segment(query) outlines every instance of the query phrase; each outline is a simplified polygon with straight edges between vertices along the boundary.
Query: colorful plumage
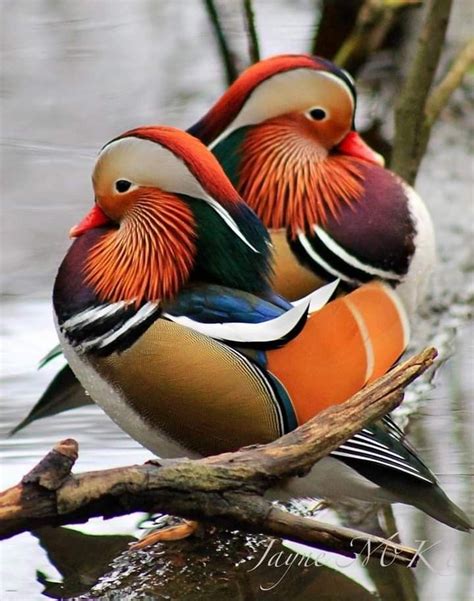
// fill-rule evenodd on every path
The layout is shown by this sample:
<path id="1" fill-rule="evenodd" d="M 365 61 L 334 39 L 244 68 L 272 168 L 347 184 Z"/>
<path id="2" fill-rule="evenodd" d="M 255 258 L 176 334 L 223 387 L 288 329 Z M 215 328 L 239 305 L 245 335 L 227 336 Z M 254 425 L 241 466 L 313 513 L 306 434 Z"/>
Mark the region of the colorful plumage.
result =
<path id="1" fill-rule="evenodd" d="M 211 148 L 236 188 L 269 229 L 276 249 L 275 274 L 272 282 L 276 290 L 292 300 L 337 277 L 341 279 L 341 287 L 349 290 L 374 279 L 385 281 L 395 288 L 411 314 L 423 299 L 434 262 L 434 236 L 430 218 L 421 200 L 411 187 L 383 166 L 383 159 L 368 147 L 354 130 L 356 91 L 351 77 L 329 61 L 306 55 L 282 55 L 263 60 L 244 71 L 202 119 L 188 130 Z"/>
<path id="2" fill-rule="evenodd" d="M 296 427 L 326 407 L 341 402 L 389 368 L 405 348 L 408 332 L 406 313 L 396 294 L 385 283 L 370 283 L 343 297 L 326 303 L 337 285 L 322 288 L 307 298 L 291 304 L 270 289 L 271 255 L 266 229 L 233 188 L 213 155 L 196 138 L 172 128 L 155 127 L 130 130 L 102 148 L 93 175 L 96 204 L 89 215 L 71 233 L 77 236 L 59 269 L 53 296 L 58 333 L 67 361 L 85 389 L 121 428 L 157 455 L 194 457 L 236 449 L 247 444 L 267 442 Z M 409 502 L 457 529 L 469 529 L 468 519 L 443 493 L 429 469 L 419 459 L 389 417 L 378 425 L 365 429 L 313 467 L 309 476 L 284 483 L 290 495 L 340 495 L 385 502 Z"/>
<path id="3" fill-rule="evenodd" d="M 264 60 L 246 70 L 198 123 L 188 130 L 211 147 L 233 183 L 270 230 L 275 259 L 272 287 L 289 299 L 301 298 L 326 282 L 338 278 L 342 281 L 338 289 L 347 291 L 374 279 L 380 279 L 396 289 L 410 316 L 423 299 L 434 262 L 434 237 L 430 219 L 423 204 L 414 191 L 391 172 L 382 167 L 383 159 L 367 146 L 354 130 L 356 91 L 350 76 L 329 61 L 305 55 L 283 55 Z M 55 384 L 46 391 L 16 431 L 40 417 L 89 402 L 66 365 L 60 380 L 68 383 L 69 391 Z M 142 281 L 153 277 L 151 271 Z"/>

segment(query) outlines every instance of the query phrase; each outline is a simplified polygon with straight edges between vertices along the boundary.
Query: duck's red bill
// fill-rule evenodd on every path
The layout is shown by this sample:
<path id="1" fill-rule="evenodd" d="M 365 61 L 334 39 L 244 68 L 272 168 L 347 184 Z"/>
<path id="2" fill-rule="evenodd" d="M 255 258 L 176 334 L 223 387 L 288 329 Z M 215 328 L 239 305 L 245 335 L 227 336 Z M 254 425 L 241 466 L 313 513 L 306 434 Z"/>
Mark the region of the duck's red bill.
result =
<path id="1" fill-rule="evenodd" d="M 87 231 L 94 228 L 100 227 L 110 222 L 110 220 L 107 216 L 97 204 L 95 204 L 92 210 L 76 225 L 72 227 L 69 233 L 69 237 L 74 238 L 79 236 L 83 234 Z"/>
<path id="2" fill-rule="evenodd" d="M 383 157 L 372 149 L 360 136 L 357 132 L 351 130 L 337 146 L 338 151 L 345 155 L 353 156 L 378 165 L 384 167 L 385 161 Z"/>

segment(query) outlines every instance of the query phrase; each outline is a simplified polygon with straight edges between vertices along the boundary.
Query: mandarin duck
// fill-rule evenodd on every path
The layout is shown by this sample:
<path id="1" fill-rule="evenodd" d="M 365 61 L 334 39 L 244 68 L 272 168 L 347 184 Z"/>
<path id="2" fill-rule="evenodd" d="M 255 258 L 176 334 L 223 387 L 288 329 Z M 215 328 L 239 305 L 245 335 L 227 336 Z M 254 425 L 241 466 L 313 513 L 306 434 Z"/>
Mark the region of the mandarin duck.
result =
<path id="1" fill-rule="evenodd" d="M 291 300 L 310 292 L 326 281 L 339 277 L 342 289 L 349 290 L 374 279 L 385 281 L 396 290 L 411 314 L 423 299 L 434 262 L 434 235 L 430 217 L 422 201 L 412 188 L 396 175 L 383 167 L 383 159 L 369 147 L 355 131 L 356 91 L 351 77 L 328 60 L 307 55 L 280 55 L 263 60 L 246 69 L 201 120 L 188 130 L 210 148 L 241 195 L 270 230 L 276 253 L 275 272 L 272 283 L 276 290 Z"/>
<path id="2" fill-rule="evenodd" d="M 271 286 L 291 300 L 309 293 L 324 283 L 337 277 L 341 282 L 339 290 L 350 290 L 375 278 L 385 281 L 397 290 L 410 316 L 423 298 L 434 262 L 434 236 L 430 218 L 422 202 L 413 189 L 391 172 L 383 168 L 383 159 L 368 147 L 354 130 L 356 91 L 349 75 L 327 60 L 305 55 L 284 55 L 263 60 L 245 71 L 202 119 L 188 130 L 211 148 L 234 185 L 270 230 L 275 253 L 275 267 Z M 14 433 L 37 419 L 92 402 L 66 365 L 56 376 L 25 419 L 15 428 Z M 45 358 L 45 363 L 61 351 L 58 347 Z"/>
<path id="3" fill-rule="evenodd" d="M 346 295 L 327 302 L 336 287 L 333 283 L 292 304 L 271 289 L 271 247 L 266 229 L 231 184 L 215 157 L 197 138 L 173 128 L 154 126 L 131 130 L 109 142 L 99 153 L 93 174 L 95 204 L 87 217 L 70 231 L 75 239 L 60 266 L 54 286 L 53 301 L 57 330 L 63 352 L 75 375 L 97 404 L 129 435 L 159 457 L 199 457 L 237 449 L 248 444 L 269 442 L 305 422 L 326 407 L 340 403 L 387 370 L 405 349 L 409 326 L 404 307 L 391 287 L 381 282 L 369 283 Z M 308 476 L 290 479 L 279 490 L 286 496 L 353 497 L 372 501 L 409 503 L 456 529 L 469 529 L 468 518 L 447 497 L 432 474 L 388 416 L 380 422 L 362 430 L 314 466 Z"/>

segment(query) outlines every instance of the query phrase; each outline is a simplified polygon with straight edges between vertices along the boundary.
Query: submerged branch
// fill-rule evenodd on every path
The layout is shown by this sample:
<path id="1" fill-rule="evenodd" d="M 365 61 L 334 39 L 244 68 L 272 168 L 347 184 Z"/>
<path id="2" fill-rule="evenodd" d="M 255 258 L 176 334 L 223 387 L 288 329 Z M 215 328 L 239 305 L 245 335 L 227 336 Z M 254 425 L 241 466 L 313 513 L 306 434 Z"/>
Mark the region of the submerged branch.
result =
<path id="1" fill-rule="evenodd" d="M 436 355 L 435 349 L 427 349 L 398 366 L 339 406 L 330 407 L 305 424 L 269 444 L 246 447 L 238 451 L 191 461 L 178 459 L 72 475 L 71 470 L 77 457 L 77 443 L 71 439 L 61 442 L 17 485 L 0 494 L 0 539 L 45 525 L 57 525 L 83 522 L 98 516 L 108 518 L 139 511 L 163 512 L 203 521 L 230 528 L 279 536 L 322 549 L 352 556 L 356 553 L 377 557 L 384 556 L 404 565 L 414 566 L 416 562 L 416 550 L 357 531 L 333 526 L 282 511 L 263 498 L 263 493 L 281 480 L 306 474 L 312 465 L 368 424 L 395 408 L 402 401 L 404 388 L 431 365 Z"/>

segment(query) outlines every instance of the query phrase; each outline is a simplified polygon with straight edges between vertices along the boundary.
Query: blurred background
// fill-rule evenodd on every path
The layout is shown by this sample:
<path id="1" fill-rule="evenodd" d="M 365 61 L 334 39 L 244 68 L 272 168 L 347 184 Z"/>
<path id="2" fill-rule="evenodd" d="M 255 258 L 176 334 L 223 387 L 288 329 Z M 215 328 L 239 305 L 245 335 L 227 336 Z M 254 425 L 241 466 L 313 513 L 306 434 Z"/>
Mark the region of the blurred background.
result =
<path id="1" fill-rule="evenodd" d="M 0 4 L 2 36 L 1 83 L 1 325 L 1 487 L 13 485 L 61 438 L 74 437 L 81 445 L 77 471 L 145 461 L 150 456 L 95 408 L 88 407 L 38 422 L 10 439 L 7 432 L 23 418 L 58 368 L 58 364 L 37 372 L 37 361 L 57 342 L 51 316 L 50 296 L 55 272 L 69 244 L 67 232 L 88 210 L 92 201 L 90 176 L 97 151 L 105 142 L 129 128 L 144 124 L 165 123 L 185 128 L 197 120 L 225 88 L 224 72 L 205 5 L 201 0 L 2 0 Z M 395 511 L 403 543 L 425 540 L 436 545 L 427 556 L 434 570 L 422 564 L 416 571 L 416 584 L 390 568 L 383 573 L 357 566 L 342 569 L 329 560 L 326 579 L 319 568 L 292 572 L 285 585 L 263 594 L 257 574 L 245 568 L 256 550 L 244 536 L 241 547 L 181 549 L 180 560 L 155 552 L 154 562 L 122 559 L 110 564 L 136 533 L 137 515 L 105 522 L 94 520 L 80 529 L 49 529 L 8 540 L 0 546 L 1 599 L 38 599 L 85 595 L 102 575 L 109 574 L 93 592 L 94 598 L 119 591 L 165 598 L 163 565 L 186 580 L 183 567 L 191 557 L 200 562 L 201 578 L 217 573 L 228 588 L 188 598 L 251 599 L 316 599 L 335 599 L 474 600 L 472 537 L 448 529 L 411 508 L 397 507 Z M 474 137 L 472 71 L 453 97 L 437 123 L 416 186 L 432 214 L 438 237 L 439 264 L 430 301 L 417 324 L 414 348 L 430 343 L 440 348 L 441 362 L 434 379 L 426 378 L 411 389 L 398 417 L 409 424 L 410 436 L 451 497 L 473 516 L 473 456 L 474 330 L 471 320 L 474 294 L 472 232 L 474 214 L 472 144 Z M 357 124 L 363 130 L 377 130 L 376 140 L 382 149 L 388 149 L 393 130 L 392 110 L 421 20 L 421 9 L 416 6 L 404 13 L 387 44 L 356 69 L 361 98 Z M 254 0 L 261 55 L 309 51 L 313 46 L 321 6 L 314 0 Z M 218 2 L 224 28 L 239 68 L 249 63 L 241 2 Z M 473 29 L 473 6 L 468 0 L 455 1 L 442 66 L 448 62 Z M 349 1 L 345 7 L 355 15 L 361 2 Z M 236 572 L 234 562 L 245 566 Z"/>

